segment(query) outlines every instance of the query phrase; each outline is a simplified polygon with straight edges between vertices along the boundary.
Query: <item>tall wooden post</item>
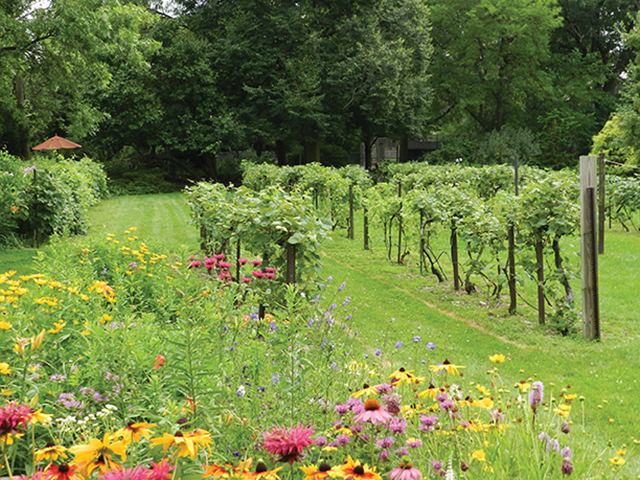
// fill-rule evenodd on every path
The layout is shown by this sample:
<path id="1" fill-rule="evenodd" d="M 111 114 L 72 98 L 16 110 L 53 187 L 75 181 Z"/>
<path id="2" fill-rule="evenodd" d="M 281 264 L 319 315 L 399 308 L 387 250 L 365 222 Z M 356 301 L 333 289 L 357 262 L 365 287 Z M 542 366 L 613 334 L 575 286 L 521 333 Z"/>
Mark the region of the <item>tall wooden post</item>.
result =
<path id="1" fill-rule="evenodd" d="M 517 308 L 517 291 L 515 265 L 515 228 L 512 222 L 510 222 L 508 230 L 508 285 L 510 297 L 509 313 L 513 316 L 516 312 Z M 519 193 L 519 159 L 517 153 L 514 158 L 515 190 L 515 196 L 517 197 Z"/>
<path id="2" fill-rule="evenodd" d="M 287 271 L 286 280 L 287 284 L 296 284 L 296 245 L 294 244 L 287 243 L 286 247 L 287 261 L 287 266 L 286 264 Z"/>
<path id="3" fill-rule="evenodd" d="M 401 263 L 402 258 L 401 257 L 402 235 L 402 202 L 400 202 L 400 210 L 398 218 L 398 244 L 397 263 Z M 398 197 L 401 198 L 402 194 L 402 190 L 401 181 L 398 181 Z"/>
<path id="4" fill-rule="evenodd" d="M 363 235 L 364 239 L 363 244 L 363 249 L 365 250 L 369 250 L 369 246 L 368 219 L 368 213 L 367 208 L 365 205 L 363 208 Z"/>
<path id="5" fill-rule="evenodd" d="M 454 285 L 454 290 L 458 291 L 460 289 L 459 266 L 458 254 L 457 237 L 457 227 L 454 217 L 451 220 L 451 235 L 450 237 L 451 255 L 453 269 Z"/>
<path id="6" fill-rule="evenodd" d="M 541 239 L 538 239 L 535 244 L 536 261 L 538 265 L 537 274 L 537 281 L 538 285 L 537 289 L 538 295 L 538 319 L 540 325 L 545 325 L 545 307 L 544 282 L 544 266 L 543 243 Z"/>
<path id="7" fill-rule="evenodd" d="M 583 337 L 587 339 L 600 339 L 598 287 L 596 222 L 596 156 L 580 156 L 580 194 L 581 216 L 581 273 L 582 297 Z"/>
<path id="8" fill-rule="evenodd" d="M 598 254 L 604 254 L 604 242 L 605 220 L 605 154 L 601 153 L 599 156 L 599 172 L 598 213 Z"/>
<path id="9" fill-rule="evenodd" d="M 349 184 L 349 207 L 350 211 L 349 224 L 348 238 L 352 240 L 354 239 L 354 215 L 353 192 L 353 184 Z"/>

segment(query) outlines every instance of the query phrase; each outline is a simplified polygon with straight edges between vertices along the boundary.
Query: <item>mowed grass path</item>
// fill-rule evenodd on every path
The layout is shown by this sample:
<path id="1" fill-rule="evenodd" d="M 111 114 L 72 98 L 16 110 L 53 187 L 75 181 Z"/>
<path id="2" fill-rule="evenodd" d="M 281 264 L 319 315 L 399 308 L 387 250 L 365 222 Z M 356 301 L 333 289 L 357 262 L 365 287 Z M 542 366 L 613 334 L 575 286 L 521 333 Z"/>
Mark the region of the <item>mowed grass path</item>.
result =
<path id="1" fill-rule="evenodd" d="M 180 193 L 116 197 L 103 201 L 97 206 L 91 209 L 88 216 L 89 226 L 89 238 L 98 235 L 106 235 L 110 233 L 119 233 L 131 227 L 136 227 L 136 236 L 157 247 L 165 247 L 173 251 L 184 247 L 195 252 L 199 247 L 199 236 L 195 225 L 189 225 L 190 217 L 190 211 L 184 194 Z"/>

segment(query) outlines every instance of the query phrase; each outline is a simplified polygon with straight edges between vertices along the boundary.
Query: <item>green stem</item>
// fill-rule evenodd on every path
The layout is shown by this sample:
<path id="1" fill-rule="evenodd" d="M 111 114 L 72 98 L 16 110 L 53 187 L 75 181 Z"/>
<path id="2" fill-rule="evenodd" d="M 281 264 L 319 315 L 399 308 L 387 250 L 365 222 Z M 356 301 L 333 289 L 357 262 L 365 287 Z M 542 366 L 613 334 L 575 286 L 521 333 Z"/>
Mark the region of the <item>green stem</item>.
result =
<path id="1" fill-rule="evenodd" d="M 8 462 L 8 459 L 6 455 L 6 445 L 5 441 L 2 442 L 2 446 L 3 460 L 5 465 L 7 469 L 8 476 L 11 478 L 13 477 L 12 472 L 10 466 Z M 8 439 L 8 434 L 7 437 Z"/>

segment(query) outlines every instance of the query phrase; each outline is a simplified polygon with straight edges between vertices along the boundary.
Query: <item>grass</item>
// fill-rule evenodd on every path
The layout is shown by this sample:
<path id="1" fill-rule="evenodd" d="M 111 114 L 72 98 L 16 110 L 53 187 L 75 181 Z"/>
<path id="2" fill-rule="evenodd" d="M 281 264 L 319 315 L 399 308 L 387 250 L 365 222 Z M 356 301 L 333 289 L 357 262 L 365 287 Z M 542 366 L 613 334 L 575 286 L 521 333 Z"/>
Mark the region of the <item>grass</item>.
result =
<path id="1" fill-rule="evenodd" d="M 640 369 L 640 335 L 636 334 L 640 311 L 640 297 L 635 293 L 638 283 L 637 256 L 640 234 L 607 230 L 605 255 L 600 257 L 600 292 L 603 336 L 601 342 L 585 342 L 580 336 L 566 337 L 550 334 L 546 328 L 537 325 L 535 311 L 521 303 L 518 316 L 506 316 L 506 304 L 493 308 L 487 308 L 487 295 L 480 293 L 470 295 L 453 292 L 449 283 L 437 284 L 433 277 L 421 276 L 415 263 L 400 265 L 387 261 L 381 238 L 376 238 L 374 229 L 373 250 L 363 251 L 361 238 L 354 241 L 347 240 L 343 231 L 334 232 L 333 240 L 323 246 L 323 275 L 333 275 L 333 282 L 347 282 L 341 294 L 352 297 L 352 304 L 359 308 L 353 320 L 360 342 L 358 350 L 371 356 L 376 347 L 393 353 L 394 366 L 403 365 L 424 375 L 426 366 L 448 359 L 453 363 L 466 366 L 465 372 L 476 381 L 495 365 L 488 361 L 488 356 L 497 353 L 505 354 L 509 360 L 499 366 L 502 377 L 507 379 L 506 388 L 513 389 L 518 381 L 542 380 L 557 396 L 562 389 L 584 396 L 584 403 L 575 402 L 571 416 L 574 431 L 583 432 L 582 404 L 585 408 L 585 429 L 599 445 L 609 442 L 613 451 L 625 444 L 629 450 L 627 471 L 640 471 L 637 459 L 640 424 L 637 414 L 640 404 L 636 374 Z M 90 236 L 119 232 L 133 226 L 137 227 L 135 234 L 151 245 L 174 251 L 184 248 L 194 252 L 199 249 L 196 227 L 187 225 L 190 211 L 182 194 L 161 194 L 157 195 L 120 197 L 104 201 L 89 213 Z M 34 251 L 23 250 L 0 256 L 0 270 L 25 263 Z M 428 340 L 438 345 L 434 352 L 424 348 Z M 574 282 L 574 287 L 579 301 L 579 283 Z M 421 336 L 421 343 L 411 342 L 414 336 Z M 524 293 L 529 295 L 534 287 L 528 286 Z M 575 256 L 575 244 L 570 254 Z"/>

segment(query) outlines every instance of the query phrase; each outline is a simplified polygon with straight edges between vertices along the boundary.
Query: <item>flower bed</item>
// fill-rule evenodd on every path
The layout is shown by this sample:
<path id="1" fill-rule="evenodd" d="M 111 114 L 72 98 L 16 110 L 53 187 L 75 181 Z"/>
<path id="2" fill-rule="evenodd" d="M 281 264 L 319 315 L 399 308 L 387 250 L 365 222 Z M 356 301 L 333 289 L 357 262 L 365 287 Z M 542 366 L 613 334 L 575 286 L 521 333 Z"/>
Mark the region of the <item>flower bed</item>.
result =
<path id="1" fill-rule="evenodd" d="M 348 285 L 329 279 L 315 292 L 300 292 L 296 286 L 286 286 L 276 308 L 261 319 L 256 313 L 272 282 L 282 282 L 281 273 L 257 259 L 174 257 L 154 252 L 130 230 L 85 246 L 55 241 L 49 254 L 39 257 L 40 274 L 18 277 L 10 272 L 0 276 L 0 334 L 2 393 L 7 402 L 0 412 L 4 473 L 63 480 L 85 477 L 147 479 L 240 477 L 254 480 L 287 477 L 309 480 L 327 478 L 366 479 L 474 478 L 558 478 L 573 474 L 577 478 L 610 477 L 624 468 L 626 450 L 621 446 L 610 456 L 593 444 L 581 416 L 584 405 L 574 387 L 553 387 L 550 379 L 523 378 L 515 384 L 501 378 L 499 364 L 509 360 L 498 354 L 487 360 L 487 377 L 470 379 L 464 376 L 464 367 L 439 357 L 437 348 L 410 331 L 402 341 L 410 342 L 424 361 L 411 370 L 394 364 L 391 353 L 359 343 L 357 301 L 348 297 Z M 243 271 L 230 271 L 238 263 Z"/>

